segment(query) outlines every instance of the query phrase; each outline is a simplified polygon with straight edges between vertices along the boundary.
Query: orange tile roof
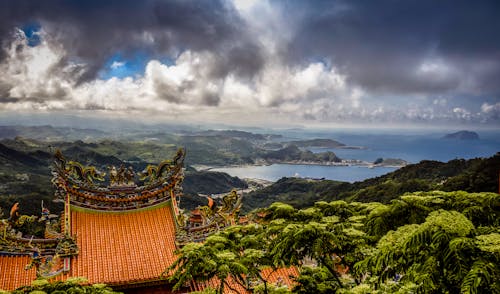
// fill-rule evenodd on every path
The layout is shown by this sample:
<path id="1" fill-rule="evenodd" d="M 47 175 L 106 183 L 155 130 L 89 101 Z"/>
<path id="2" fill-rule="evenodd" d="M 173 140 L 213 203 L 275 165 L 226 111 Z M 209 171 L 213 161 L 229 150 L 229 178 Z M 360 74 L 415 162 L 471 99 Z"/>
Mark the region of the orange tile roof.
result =
<path id="1" fill-rule="evenodd" d="M 149 209 L 121 212 L 109 212 L 75 209 L 71 210 L 71 233 L 76 236 L 79 251 L 79 255 L 71 259 L 71 268 L 69 272 L 56 277 L 57 280 L 63 280 L 69 277 L 86 277 L 90 283 L 104 283 L 112 285 L 139 283 L 158 280 L 165 269 L 175 261 L 175 229 L 174 218 L 170 205 L 166 203 Z M 29 285 L 36 277 L 36 272 L 34 268 L 26 272 L 25 267 L 31 260 L 29 256 L 0 256 L 0 289 L 12 290 L 24 285 Z M 280 277 L 283 284 L 290 286 L 295 283 L 289 276 L 298 276 L 297 267 L 283 268 L 273 271 L 269 268 L 262 271 L 263 276 L 271 283 L 276 283 Z M 206 282 L 193 285 L 194 290 L 200 290 L 207 287 L 217 287 L 220 283 L 216 278 Z M 240 293 L 248 293 L 245 288 L 234 281 L 230 281 L 230 286 Z M 224 293 L 237 293 L 226 287 Z"/>
<path id="2" fill-rule="evenodd" d="M 289 268 L 280 268 L 274 271 L 270 268 L 263 269 L 261 272 L 264 278 L 265 279 L 270 283 L 277 283 L 281 278 L 281 284 L 291 286 L 295 284 L 294 277 L 298 277 L 299 276 L 299 272 L 297 267 L 291 267 Z"/>
<path id="3" fill-rule="evenodd" d="M 72 234 L 77 236 L 77 242 L 79 249 L 79 255 L 72 259 L 71 270 L 68 276 L 79 277 L 86 277 L 90 283 L 123 284 L 144 282 L 158 279 L 162 273 L 176 258 L 174 254 L 175 246 L 175 225 L 170 205 L 163 205 L 163 207 L 143 210 L 115 213 L 117 212 L 71 211 L 71 226 Z"/>
<path id="4" fill-rule="evenodd" d="M 25 270 L 25 266 L 29 264 L 31 260 L 31 257 L 27 255 L 17 256 L 7 256 L 3 255 L 5 256 L 0 256 L 0 289 L 5 290 L 13 290 L 19 287 L 26 285 L 30 285 L 32 281 L 36 278 L 36 272 L 35 267 L 29 270 Z"/>
<path id="5" fill-rule="evenodd" d="M 274 270 L 271 268 L 266 268 L 261 271 L 263 278 L 267 280 L 268 284 L 275 284 L 279 281 L 281 285 L 286 285 L 289 289 L 296 283 L 293 279 L 293 277 L 299 277 L 299 272 L 297 267 L 291 267 L 287 268 L 281 268 Z M 224 293 L 229 294 L 234 294 L 253 293 L 238 283 L 231 279 L 227 281 L 231 288 L 226 285 L 224 288 Z M 209 287 L 216 289 L 220 286 L 220 280 L 217 278 L 213 278 L 205 282 L 193 283 L 192 288 L 193 291 L 201 291 Z"/>

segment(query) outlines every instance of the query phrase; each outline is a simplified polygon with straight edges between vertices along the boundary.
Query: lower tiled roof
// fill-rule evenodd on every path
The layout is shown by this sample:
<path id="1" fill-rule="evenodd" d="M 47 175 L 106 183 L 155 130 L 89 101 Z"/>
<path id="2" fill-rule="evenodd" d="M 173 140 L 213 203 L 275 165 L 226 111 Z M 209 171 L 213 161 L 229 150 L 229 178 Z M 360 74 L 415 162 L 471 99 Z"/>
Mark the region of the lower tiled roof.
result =
<path id="1" fill-rule="evenodd" d="M 269 283 L 276 284 L 286 285 L 290 287 L 295 284 L 294 278 L 296 278 L 300 275 L 297 267 L 290 267 L 288 268 L 279 268 L 275 270 L 271 268 L 266 268 L 261 271 L 263 278 L 267 280 Z"/>
<path id="2" fill-rule="evenodd" d="M 71 211 L 71 226 L 72 234 L 76 236 L 80 254 L 72 260 L 70 276 L 77 277 L 86 277 L 90 283 L 122 284 L 127 283 L 139 283 L 159 279 L 162 273 L 175 259 L 175 225 L 170 205 L 163 205 L 145 210 L 115 213 L 117 212 Z"/>
<path id="3" fill-rule="evenodd" d="M 262 277 L 266 280 L 268 284 L 272 284 L 280 286 L 287 286 L 290 290 L 296 283 L 293 279 L 299 276 L 299 272 L 297 267 L 282 268 L 274 269 L 268 267 L 261 270 Z M 229 294 L 239 294 L 252 293 L 243 286 L 232 279 L 228 279 L 227 282 L 230 285 L 225 285 L 224 289 L 224 293 Z M 204 282 L 192 283 L 191 288 L 194 291 L 202 291 L 207 288 L 219 289 L 220 284 L 220 280 L 217 278 L 213 278 L 209 280 Z"/>
<path id="4" fill-rule="evenodd" d="M 175 253 L 175 229 L 174 218 L 169 201 L 160 205 L 146 209 L 123 212 L 107 212 L 82 209 L 72 209 L 71 214 L 71 234 L 76 237 L 79 250 L 79 254 L 71 259 L 71 267 L 69 272 L 58 276 L 56 280 L 63 280 L 69 277 L 86 277 L 90 283 L 105 283 L 110 285 L 131 284 L 135 283 L 139 284 L 159 280 L 164 270 L 173 263 L 176 258 Z M 24 285 L 29 285 L 36 277 L 35 268 L 26 272 L 25 267 L 31 260 L 29 256 L 5 256 L 0 256 L 0 289 L 12 290 Z M 261 274 L 271 283 L 279 282 L 290 287 L 294 283 L 290 276 L 298 276 L 298 268 L 293 267 L 274 270 L 264 269 Z M 194 284 L 194 290 L 200 290 L 207 287 L 216 287 L 220 284 L 216 278 L 201 284 Z M 246 293 L 245 288 L 231 280 L 231 287 L 241 293 Z M 229 288 L 225 286 L 225 293 L 233 293 Z"/>
<path id="5" fill-rule="evenodd" d="M 19 287 L 26 285 L 30 285 L 32 281 L 36 278 L 36 272 L 34 268 L 29 270 L 25 270 L 26 265 L 28 265 L 31 261 L 31 257 L 27 255 L 16 256 L 0 255 L 0 289 L 5 290 L 13 290 Z"/>

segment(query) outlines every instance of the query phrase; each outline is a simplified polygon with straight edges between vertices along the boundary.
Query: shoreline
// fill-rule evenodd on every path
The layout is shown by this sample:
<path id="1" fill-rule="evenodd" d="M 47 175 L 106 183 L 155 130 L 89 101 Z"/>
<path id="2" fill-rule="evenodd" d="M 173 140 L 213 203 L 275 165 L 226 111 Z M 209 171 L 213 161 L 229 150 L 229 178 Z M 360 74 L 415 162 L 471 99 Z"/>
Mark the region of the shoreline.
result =
<path id="1" fill-rule="evenodd" d="M 400 165 L 385 165 L 375 164 L 367 162 L 314 162 L 292 161 L 282 161 L 280 162 L 271 162 L 248 164 L 236 164 L 216 166 L 214 165 L 191 165 L 197 171 L 209 171 L 214 169 L 229 168 L 242 168 L 249 167 L 270 166 L 274 164 L 293 165 L 302 165 L 321 166 L 325 166 L 346 167 L 353 166 L 369 168 L 369 169 L 382 167 L 393 168 L 402 168 L 408 164 Z"/>

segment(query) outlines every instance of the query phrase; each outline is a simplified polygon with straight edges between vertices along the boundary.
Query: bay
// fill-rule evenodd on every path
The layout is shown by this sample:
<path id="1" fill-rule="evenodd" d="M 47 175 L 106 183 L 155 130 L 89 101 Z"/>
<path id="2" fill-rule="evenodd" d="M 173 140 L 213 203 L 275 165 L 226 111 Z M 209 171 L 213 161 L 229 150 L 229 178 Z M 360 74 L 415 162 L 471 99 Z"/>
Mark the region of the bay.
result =
<path id="1" fill-rule="evenodd" d="M 233 176 L 236 176 L 242 178 L 253 178 L 262 179 L 270 181 L 276 181 L 283 177 L 296 177 L 334 180 L 350 182 L 361 181 L 365 179 L 379 176 L 395 170 L 397 169 L 393 167 L 382 167 L 370 168 L 362 166 L 333 166 L 311 165 L 287 164 L 271 164 L 273 165 L 259 166 L 251 166 L 229 167 L 214 168 L 210 171 L 216 171 L 225 172 Z"/>
<path id="2" fill-rule="evenodd" d="M 432 132 L 418 131 L 410 132 L 406 130 L 389 132 L 390 131 L 362 130 L 354 131 L 328 130 L 316 131 L 292 130 L 280 133 L 285 135 L 282 141 L 287 141 L 317 138 L 325 138 L 337 140 L 349 146 L 362 146 L 362 149 L 352 149 L 306 148 L 316 153 L 327 151 L 331 151 L 337 154 L 341 159 L 355 159 L 372 162 L 379 158 L 395 158 L 402 159 L 410 163 L 417 163 L 423 160 L 434 160 L 446 162 L 458 158 L 468 159 L 478 157 L 489 157 L 500 151 L 500 130 L 482 130 L 478 131 L 481 140 L 453 140 L 441 139 L 445 134 L 453 132 L 444 130 Z M 243 178 L 256 178 L 275 181 L 283 177 L 289 177 L 296 176 L 310 178 L 321 178 L 351 182 L 360 181 L 385 174 L 397 169 L 392 167 L 378 167 L 371 169 L 364 166 L 330 166 L 310 165 L 274 164 L 267 166 L 222 167 L 211 170 L 226 172 L 231 175 Z"/>
<path id="3" fill-rule="evenodd" d="M 458 158 L 469 159 L 477 157 L 488 157 L 493 155 L 500 150 L 500 143 L 496 140 L 486 139 L 466 141 L 467 140 L 446 140 L 439 138 L 432 138 L 420 136 L 380 136 L 365 136 L 361 138 L 353 136 L 346 137 L 348 144 L 366 147 L 363 149 L 354 149 L 306 148 L 316 153 L 320 152 L 331 151 L 343 159 L 357 159 L 372 162 L 379 158 L 399 158 L 411 163 L 417 163 L 423 160 L 436 160 L 445 162 Z"/>

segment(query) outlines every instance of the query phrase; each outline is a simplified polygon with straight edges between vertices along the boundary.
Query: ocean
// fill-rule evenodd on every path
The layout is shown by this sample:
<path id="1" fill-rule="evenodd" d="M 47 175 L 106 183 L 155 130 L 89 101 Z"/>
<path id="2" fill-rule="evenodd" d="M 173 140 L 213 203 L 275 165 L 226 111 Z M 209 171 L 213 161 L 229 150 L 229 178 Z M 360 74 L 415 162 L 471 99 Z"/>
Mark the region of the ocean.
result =
<path id="1" fill-rule="evenodd" d="M 210 170 L 215 171 L 221 171 L 240 178 L 253 178 L 262 179 L 270 181 L 276 181 L 283 177 L 298 177 L 318 179 L 327 179 L 351 182 L 360 181 L 367 178 L 376 177 L 387 173 L 396 170 L 396 168 L 386 167 L 369 168 L 361 166 L 332 166 L 310 165 L 280 164 L 273 164 L 268 166 L 251 166 L 233 167 L 215 168 Z"/>
<path id="2" fill-rule="evenodd" d="M 367 131 L 357 130 L 321 131 L 285 130 L 276 133 L 285 134 L 281 141 L 287 141 L 316 138 L 327 138 L 336 140 L 350 146 L 362 146 L 364 149 L 340 149 L 318 148 L 306 148 L 314 152 L 332 151 L 343 159 L 357 159 L 372 162 L 379 158 L 397 158 L 405 160 L 411 163 L 417 163 L 423 160 L 435 160 L 444 162 L 458 158 L 468 159 L 478 157 L 489 157 L 500 151 L 500 131 L 495 130 L 481 131 L 475 131 L 481 136 L 479 140 L 467 140 L 441 139 L 444 135 L 454 131 L 436 131 L 432 132 L 416 131 L 410 134 L 407 130 L 401 131 L 379 131 L 373 130 Z M 241 178 L 256 178 L 275 181 L 281 178 L 294 176 L 310 178 L 321 178 L 351 182 L 360 181 L 385 174 L 396 170 L 396 168 L 384 167 L 369 168 L 360 166 L 329 166 L 307 165 L 275 164 L 267 166 L 226 167 L 211 169 L 215 171 L 222 171 Z"/>

